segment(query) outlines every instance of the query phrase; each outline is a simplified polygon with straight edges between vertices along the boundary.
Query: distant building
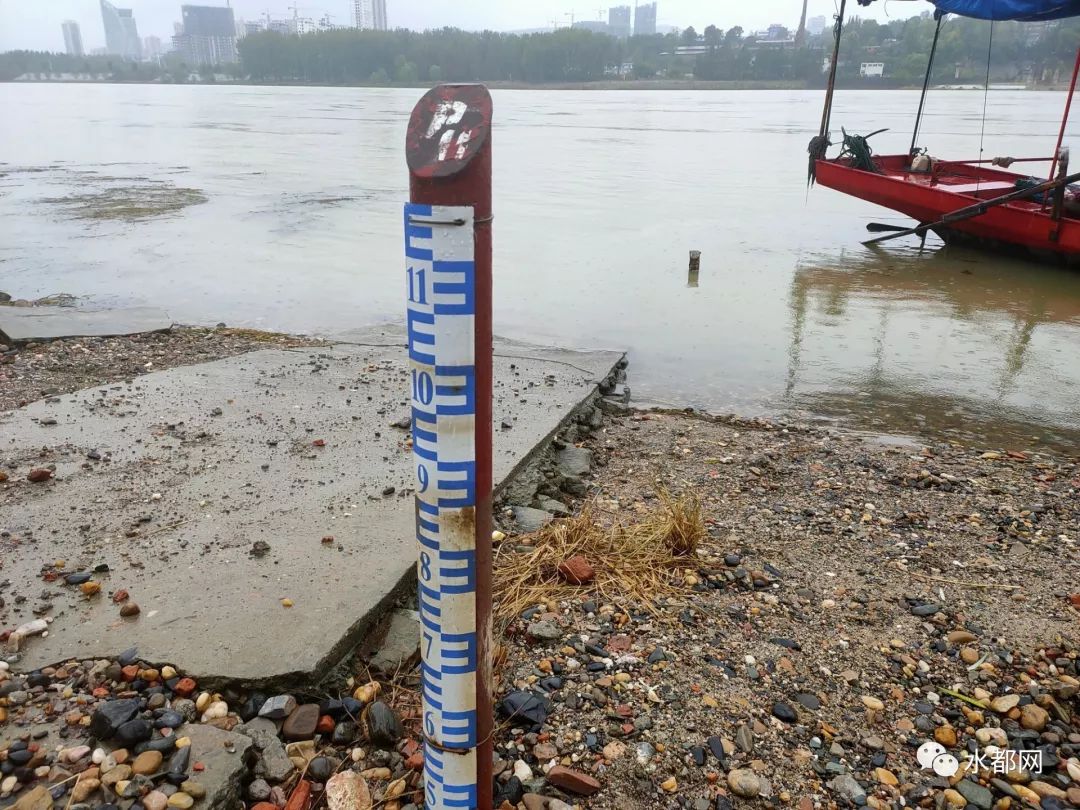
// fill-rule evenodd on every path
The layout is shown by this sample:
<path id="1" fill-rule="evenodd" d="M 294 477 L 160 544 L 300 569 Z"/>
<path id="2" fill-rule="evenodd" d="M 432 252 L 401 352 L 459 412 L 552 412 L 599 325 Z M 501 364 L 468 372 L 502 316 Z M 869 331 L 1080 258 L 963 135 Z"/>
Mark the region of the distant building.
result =
<path id="1" fill-rule="evenodd" d="M 141 44 L 132 10 L 119 8 L 106 0 L 100 0 L 100 4 L 105 34 L 107 53 L 120 56 L 126 59 L 138 60 L 141 55 Z"/>
<path id="2" fill-rule="evenodd" d="M 806 28 L 809 34 L 813 36 L 817 36 L 823 33 L 828 25 L 828 21 L 826 17 L 821 15 L 808 19 Z"/>
<path id="3" fill-rule="evenodd" d="M 318 29 L 314 19 L 302 17 L 294 16 L 289 22 L 290 33 L 296 35 L 304 35 L 313 33 Z"/>
<path id="4" fill-rule="evenodd" d="M 578 30 L 586 30 L 593 33 L 604 34 L 611 34 L 609 24 L 601 20 L 579 20 L 572 23 L 572 28 Z"/>
<path id="5" fill-rule="evenodd" d="M 634 36 L 649 36 L 657 34 L 657 3 L 653 2 L 648 4 L 636 6 L 634 13 Z"/>
<path id="6" fill-rule="evenodd" d="M 860 63 L 860 77 L 869 78 L 879 78 L 883 77 L 885 67 L 884 63 L 877 62 L 875 63 Z"/>
<path id="7" fill-rule="evenodd" d="M 778 24 L 773 24 L 765 31 L 753 33 L 750 38 L 753 48 L 783 49 L 797 45 L 795 36 L 785 26 Z"/>
<path id="8" fill-rule="evenodd" d="M 74 56 L 84 56 L 84 48 L 80 28 L 77 22 L 70 20 L 62 22 L 62 28 L 65 45 L 65 51 L 67 55 Z"/>
<path id="9" fill-rule="evenodd" d="M 354 0 L 354 20 L 356 28 L 369 30 L 388 31 L 388 23 L 386 5 L 386 0 Z"/>
<path id="10" fill-rule="evenodd" d="M 611 35 L 620 39 L 625 39 L 631 36 L 632 30 L 632 12 L 630 6 L 625 5 L 609 8 L 608 15 L 608 31 Z"/>
<path id="11" fill-rule="evenodd" d="M 181 9 L 182 17 L 182 32 L 173 37 L 174 48 L 188 64 L 198 66 L 238 63 L 236 28 L 232 7 L 183 5 Z"/>
<path id="12" fill-rule="evenodd" d="M 159 37 L 151 35 L 143 38 L 143 55 L 146 60 L 155 61 L 161 57 L 165 51 L 162 40 Z"/>

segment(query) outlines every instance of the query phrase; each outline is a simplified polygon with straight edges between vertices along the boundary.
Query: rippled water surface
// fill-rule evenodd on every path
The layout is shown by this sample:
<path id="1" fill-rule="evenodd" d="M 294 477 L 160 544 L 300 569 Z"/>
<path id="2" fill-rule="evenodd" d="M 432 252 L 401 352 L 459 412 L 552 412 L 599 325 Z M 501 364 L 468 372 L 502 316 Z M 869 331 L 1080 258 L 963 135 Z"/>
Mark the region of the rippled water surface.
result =
<path id="1" fill-rule="evenodd" d="M 820 187 L 807 193 L 805 147 L 821 113 L 818 92 L 589 92 L 495 91 L 496 331 L 511 337 L 569 346 L 625 348 L 630 352 L 635 399 L 754 414 L 793 412 L 869 430 L 963 438 L 1010 446 L 1046 442 L 1076 450 L 1080 443 L 1080 273 L 950 248 L 901 240 L 876 253 L 859 245 L 867 220 L 904 222 L 891 213 Z M 23 298 L 68 291 L 96 304 L 154 304 L 180 321 L 331 333 L 400 317 L 404 306 L 401 211 L 408 184 L 402 150 L 405 120 L 420 91 L 396 89 L 5 85 L 0 94 L 0 289 Z M 1050 155 L 1064 95 L 993 91 L 984 136 L 985 155 Z M 871 141 L 879 152 L 903 152 L 909 142 L 915 92 L 839 92 L 833 123 L 861 133 L 891 127 Z M 979 155 L 983 100 L 980 92 L 936 91 L 931 97 L 923 140 L 937 155 L 971 160 Z M 690 249 L 703 251 L 699 286 L 687 286 L 687 257 Z"/>

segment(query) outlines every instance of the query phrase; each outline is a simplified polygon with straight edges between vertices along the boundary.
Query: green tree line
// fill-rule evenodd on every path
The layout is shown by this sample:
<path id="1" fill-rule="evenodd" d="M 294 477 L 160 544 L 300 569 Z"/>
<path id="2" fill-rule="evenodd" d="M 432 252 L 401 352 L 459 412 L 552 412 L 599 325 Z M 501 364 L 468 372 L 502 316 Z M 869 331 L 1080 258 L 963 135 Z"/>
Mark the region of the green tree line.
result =
<path id="1" fill-rule="evenodd" d="M 340 30 L 298 37 L 265 32 L 244 38 L 239 44 L 243 70 L 255 80 L 282 80 L 330 84 L 435 81 L 515 81 L 534 83 L 599 81 L 622 72 L 624 77 L 745 81 L 778 80 L 822 83 L 824 62 L 832 51 L 832 29 L 798 47 L 760 41 L 737 26 L 725 30 L 713 24 L 700 33 L 691 28 L 677 34 L 636 37 L 621 40 L 579 29 L 521 35 L 444 29 L 424 32 Z M 1010 22 L 991 24 L 982 21 L 950 17 L 943 23 L 934 78 L 936 82 L 984 80 L 992 27 L 991 79 L 1049 81 L 1071 66 L 1080 37 L 1080 19 L 1044 25 Z M 929 16 L 885 23 L 854 18 L 846 22 L 841 50 L 840 75 L 843 82 L 857 79 L 862 62 L 884 62 L 886 78 L 895 84 L 918 84 L 923 78 L 936 22 Z M 679 46 L 696 46 L 703 53 L 680 54 Z"/>
<path id="2" fill-rule="evenodd" d="M 333 84 L 431 81 L 441 79 L 455 81 L 517 81 L 533 83 L 595 81 L 605 77 L 605 69 L 640 54 L 643 62 L 662 49 L 666 37 L 643 37 L 627 42 L 582 30 L 564 29 L 544 34 L 516 35 L 491 32 L 470 32 L 450 28 L 420 33 L 406 30 L 384 32 L 343 29 L 296 37 L 265 31 L 244 38 L 239 44 L 242 66 L 254 79 L 295 81 Z"/>
<path id="3" fill-rule="evenodd" d="M 824 83 L 824 66 L 832 51 L 832 29 L 799 45 L 760 41 L 737 26 L 727 29 L 711 24 L 700 33 L 691 28 L 679 33 L 619 39 L 579 29 L 520 35 L 491 32 L 468 32 L 451 28 L 421 32 L 402 30 L 384 32 L 342 29 L 299 36 L 260 31 L 239 41 L 240 65 L 199 69 L 205 79 L 217 72 L 256 82 L 291 82 L 321 84 L 423 84 L 441 81 L 507 81 L 529 83 L 589 82 L 617 78 L 647 78 L 747 81 L 783 81 L 816 85 Z M 935 83 L 984 81 L 989 49 L 992 81 L 1065 81 L 1080 39 L 1080 19 L 1048 24 L 996 23 L 950 17 L 943 23 L 934 78 Z M 928 16 L 883 23 L 855 18 L 846 21 L 840 56 L 840 83 L 857 82 L 861 62 L 883 62 L 885 85 L 916 85 L 922 81 L 936 22 Z M 115 57 L 79 57 L 22 51 L 0 54 L 0 80 L 9 80 L 25 73 L 105 73 L 120 81 L 184 81 L 193 71 L 173 54 L 160 65 L 126 63 Z"/>

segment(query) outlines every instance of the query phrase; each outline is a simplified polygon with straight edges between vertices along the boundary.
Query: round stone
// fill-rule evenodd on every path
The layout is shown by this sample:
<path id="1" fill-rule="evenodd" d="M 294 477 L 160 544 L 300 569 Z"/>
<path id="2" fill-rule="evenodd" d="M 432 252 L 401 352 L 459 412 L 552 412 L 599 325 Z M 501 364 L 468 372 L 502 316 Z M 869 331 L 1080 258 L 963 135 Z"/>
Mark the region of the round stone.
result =
<path id="1" fill-rule="evenodd" d="M 728 785 L 732 792 L 743 798 L 754 798 L 759 794 L 761 786 L 760 779 L 752 770 L 746 769 L 734 769 L 729 772 L 727 779 Z"/>
<path id="2" fill-rule="evenodd" d="M 783 702 L 775 702 L 772 708 L 772 712 L 775 717 L 780 720 L 787 723 L 795 723 L 797 719 L 796 711 L 788 704 Z"/>
<path id="3" fill-rule="evenodd" d="M 84 745 L 69 749 L 63 752 L 62 756 L 65 761 L 73 764 L 81 759 L 91 752 L 91 749 L 87 746 Z"/>
<path id="4" fill-rule="evenodd" d="M 132 772 L 130 766 L 126 765 L 117 765 L 107 773 L 101 776 L 101 780 L 104 785 L 111 786 L 130 779 Z"/>
<path id="5" fill-rule="evenodd" d="M 325 783 L 329 778 L 333 772 L 333 765 L 330 758 L 319 756 L 312 759 L 309 764 L 307 774 L 309 779 L 315 782 L 321 783 Z"/>
<path id="6" fill-rule="evenodd" d="M 153 750 L 148 750 L 138 755 L 133 762 L 131 766 L 132 773 L 147 775 L 155 774 L 161 767 L 163 760 L 163 753 Z"/>
<path id="7" fill-rule="evenodd" d="M 201 783 L 190 780 L 187 780 L 180 785 L 180 790 L 197 800 L 205 797 L 207 792 L 205 787 Z"/>
<path id="8" fill-rule="evenodd" d="M 75 802 L 85 802 L 100 786 L 100 781 L 95 778 L 87 778 L 78 780 L 72 789 L 72 797 Z"/>
<path id="9" fill-rule="evenodd" d="M 1044 730 L 1049 720 L 1049 715 L 1047 711 L 1038 705 L 1032 703 L 1021 707 L 1020 723 L 1023 728 L 1040 732 Z"/>
<path id="10" fill-rule="evenodd" d="M 176 810 L 188 810 L 193 806 L 194 802 L 193 797 L 183 792 L 177 792 L 170 796 L 167 801 L 167 806 Z"/>
<path id="11" fill-rule="evenodd" d="M 263 779 L 254 779 L 248 787 L 248 797 L 255 801 L 264 801 L 269 798 L 271 790 L 270 785 Z M 329 784 L 327 789 L 329 792 Z"/>
<path id="12" fill-rule="evenodd" d="M 997 713 L 1004 714 L 1009 712 L 1019 704 L 1020 699 L 1020 695 L 1015 693 L 1011 693 L 993 699 L 990 704 L 990 708 Z"/>

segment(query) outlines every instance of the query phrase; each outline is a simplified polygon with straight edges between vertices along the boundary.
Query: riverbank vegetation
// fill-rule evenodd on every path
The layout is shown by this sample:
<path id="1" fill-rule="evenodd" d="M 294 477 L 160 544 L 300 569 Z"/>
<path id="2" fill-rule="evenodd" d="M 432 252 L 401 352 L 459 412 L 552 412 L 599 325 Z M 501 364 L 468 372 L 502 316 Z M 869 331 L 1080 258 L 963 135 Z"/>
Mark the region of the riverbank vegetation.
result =
<path id="1" fill-rule="evenodd" d="M 117 57 L 82 57 L 26 52 L 0 53 L 0 80 L 63 74 L 105 76 L 111 81 L 185 82 L 222 80 L 329 85 L 420 85 L 443 81 L 487 81 L 519 85 L 638 81 L 784 82 L 815 87 L 824 83 L 823 70 L 831 51 L 831 29 L 796 45 L 793 32 L 775 29 L 768 35 L 754 35 L 737 26 L 726 29 L 711 24 L 705 30 L 618 39 L 576 28 L 531 34 L 469 32 L 450 28 L 424 32 L 341 29 L 299 36 L 260 31 L 239 41 L 240 64 L 194 68 L 170 54 L 159 64 L 122 62 Z M 884 23 L 856 18 L 846 23 L 838 77 L 841 83 L 875 86 L 913 86 L 921 83 L 936 22 L 928 16 Z M 1080 19 L 1041 24 L 997 23 L 993 28 L 991 80 L 1050 87 L 1060 82 L 1071 63 L 1080 31 Z M 938 83 L 980 83 L 984 81 L 991 26 L 983 21 L 949 18 L 943 26 L 934 81 Z M 859 77 L 863 63 L 883 63 L 883 77 L 867 80 Z"/>

